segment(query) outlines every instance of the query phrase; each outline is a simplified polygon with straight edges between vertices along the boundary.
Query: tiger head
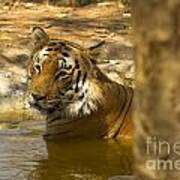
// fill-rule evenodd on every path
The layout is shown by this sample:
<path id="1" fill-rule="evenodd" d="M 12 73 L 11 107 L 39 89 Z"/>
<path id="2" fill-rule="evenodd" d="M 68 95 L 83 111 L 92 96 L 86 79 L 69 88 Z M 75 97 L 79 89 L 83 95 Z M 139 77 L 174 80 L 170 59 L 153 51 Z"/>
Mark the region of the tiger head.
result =
<path id="1" fill-rule="evenodd" d="M 104 43 L 101 43 L 96 46 L 89 48 L 84 48 L 79 45 L 75 43 L 63 40 L 51 39 L 43 29 L 39 27 L 34 27 L 32 31 L 32 36 L 33 48 L 31 57 L 29 62 L 28 69 L 28 88 L 30 100 L 30 105 L 36 108 L 45 113 L 50 114 L 54 112 L 58 112 L 66 116 L 79 116 L 91 114 L 92 112 L 97 110 L 99 104 L 101 104 L 103 100 L 103 90 L 100 85 L 100 83 L 106 83 L 108 80 L 106 76 L 102 73 L 96 65 L 93 54 L 97 54 L 99 47 Z"/>

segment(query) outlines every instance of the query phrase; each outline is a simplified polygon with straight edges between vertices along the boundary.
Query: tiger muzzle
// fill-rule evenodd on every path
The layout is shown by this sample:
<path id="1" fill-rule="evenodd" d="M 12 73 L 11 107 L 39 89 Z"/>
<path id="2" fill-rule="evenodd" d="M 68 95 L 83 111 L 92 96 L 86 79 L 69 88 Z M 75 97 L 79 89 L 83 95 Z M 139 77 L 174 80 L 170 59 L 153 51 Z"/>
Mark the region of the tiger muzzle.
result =
<path id="1" fill-rule="evenodd" d="M 51 113 L 58 109 L 59 108 L 59 104 L 55 101 L 51 101 L 51 102 L 48 101 L 46 96 L 42 96 L 32 93 L 29 101 L 30 106 L 40 111 L 41 112 L 46 114 Z"/>
<path id="2" fill-rule="evenodd" d="M 45 99 L 47 97 L 35 94 L 31 93 L 33 94 L 31 94 L 34 100 L 37 101 Z"/>

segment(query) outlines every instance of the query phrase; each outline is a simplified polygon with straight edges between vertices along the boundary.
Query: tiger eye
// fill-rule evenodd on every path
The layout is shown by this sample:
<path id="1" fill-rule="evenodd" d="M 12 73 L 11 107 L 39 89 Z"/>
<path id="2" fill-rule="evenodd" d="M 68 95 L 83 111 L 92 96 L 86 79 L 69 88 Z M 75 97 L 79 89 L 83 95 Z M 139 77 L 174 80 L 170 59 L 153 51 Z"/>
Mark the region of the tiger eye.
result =
<path id="1" fill-rule="evenodd" d="M 57 47 L 53 49 L 55 50 L 53 51 L 58 51 L 59 49 L 59 47 Z"/>
<path id="2" fill-rule="evenodd" d="M 52 48 L 48 47 L 50 48 L 46 48 L 46 51 L 52 51 L 54 49 Z"/>
<path id="3" fill-rule="evenodd" d="M 70 57 L 70 55 L 66 52 L 62 52 L 62 55 L 65 57 Z"/>

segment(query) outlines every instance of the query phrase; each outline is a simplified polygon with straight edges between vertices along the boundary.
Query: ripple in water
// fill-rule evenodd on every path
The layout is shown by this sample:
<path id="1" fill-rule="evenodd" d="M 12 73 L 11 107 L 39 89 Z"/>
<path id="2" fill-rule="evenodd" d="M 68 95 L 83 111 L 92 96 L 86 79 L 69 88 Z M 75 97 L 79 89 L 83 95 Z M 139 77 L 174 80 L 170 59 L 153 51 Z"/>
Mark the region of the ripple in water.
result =
<path id="1" fill-rule="evenodd" d="M 66 140 L 59 142 L 45 142 L 42 136 L 45 127 L 45 123 L 40 121 L 30 121 L 18 123 L 16 125 L 8 124 L 1 126 L 0 133 L 0 180 L 67 180 L 85 180 L 105 180 L 109 178 L 118 177 L 123 174 L 132 174 L 132 156 L 130 144 L 121 144 L 115 141 L 89 140 L 76 139 L 72 140 Z"/>

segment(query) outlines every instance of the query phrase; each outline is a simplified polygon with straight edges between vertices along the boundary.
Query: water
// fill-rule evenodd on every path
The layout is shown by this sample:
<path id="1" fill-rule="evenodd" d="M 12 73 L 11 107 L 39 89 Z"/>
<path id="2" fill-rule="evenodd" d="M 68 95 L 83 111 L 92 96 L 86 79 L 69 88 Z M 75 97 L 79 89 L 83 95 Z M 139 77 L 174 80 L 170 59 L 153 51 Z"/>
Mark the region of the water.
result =
<path id="1" fill-rule="evenodd" d="M 58 142 L 45 142 L 42 136 L 45 126 L 45 122 L 41 121 L 25 121 L 27 122 L 5 123 L 0 123 L 0 180 L 95 180 L 118 179 L 119 175 L 127 175 L 132 173 L 132 165 L 133 161 L 130 144 L 126 143 L 123 143 L 112 140 L 111 141 L 99 140 L 85 140 L 81 139 L 65 140 Z"/>

